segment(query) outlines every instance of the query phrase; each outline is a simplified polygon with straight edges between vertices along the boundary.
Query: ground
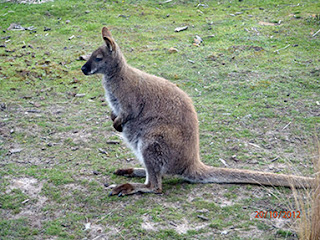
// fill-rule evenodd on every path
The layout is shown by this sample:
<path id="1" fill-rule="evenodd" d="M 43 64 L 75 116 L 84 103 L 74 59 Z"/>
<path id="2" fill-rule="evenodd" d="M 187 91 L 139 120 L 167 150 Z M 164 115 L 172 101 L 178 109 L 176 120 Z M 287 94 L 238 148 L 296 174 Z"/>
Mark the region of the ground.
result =
<path id="1" fill-rule="evenodd" d="M 319 88 L 320 60 L 319 54 L 320 38 L 320 4 L 316 1 L 292 1 L 288 4 L 282 1 L 218 1 L 97 1 L 45 1 L 41 4 L 20 4 L 16 1 L 2 1 L 0 11 L 1 15 L 0 115 L 0 239 L 238 239 L 298 239 L 294 224 L 297 218 L 260 218 L 259 212 L 300 211 L 294 204 L 292 192 L 288 189 L 246 185 L 190 184 L 176 178 L 164 179 L 164 193 L 160 195 L 147 194 L 124 197 L 108 197 L 108 185 L 136 181 L 144 182 L 144 179 L 130 179 L 112 175 L 117 168 L 140 166 L 133 155 L 113 129 L 99 76 L 85 76 L 79 71 L 84 62 L 79 57 L 90 53 L 102 44 L 101 27 L 108 26 L 130 64 L 144 71 L 166 78 L 175 83 L 192 97 L 198 114 L 200 130 L 201 158 L 206 164 L 214 166 L 313 176 L 314 138 L 319 136 L 320 110 Z M 175 32 L 176 27 L 189 26 L 185 31 Z"/>

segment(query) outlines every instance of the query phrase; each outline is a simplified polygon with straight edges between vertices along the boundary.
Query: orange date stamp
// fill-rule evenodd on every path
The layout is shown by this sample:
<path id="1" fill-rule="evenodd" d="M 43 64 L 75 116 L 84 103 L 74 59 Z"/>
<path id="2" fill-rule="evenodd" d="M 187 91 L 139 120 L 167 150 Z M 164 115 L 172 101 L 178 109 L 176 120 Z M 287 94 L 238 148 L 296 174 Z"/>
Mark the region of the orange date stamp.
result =
<path id="1" fill-rule="evenodd" d="M 255 211 L 256 215 L 255 214 L 255 218 L 283 218 L 287 219 L 292 218 L 300 218 L 300 211 Z"/>

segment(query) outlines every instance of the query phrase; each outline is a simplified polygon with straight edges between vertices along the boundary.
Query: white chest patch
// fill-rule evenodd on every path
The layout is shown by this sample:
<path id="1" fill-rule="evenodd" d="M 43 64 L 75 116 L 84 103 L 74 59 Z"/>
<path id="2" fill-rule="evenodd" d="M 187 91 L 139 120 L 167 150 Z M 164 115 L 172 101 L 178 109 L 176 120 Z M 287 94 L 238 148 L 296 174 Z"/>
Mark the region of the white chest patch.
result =
<path id="1" fill-rule="evenodd" d="M 107 81 L 108 81 L 107 77 L 103 76 L 102 83 L 103 86 L 105 91 L 105 98 L 108 103 L 109 106 L 113 112 L 117 115 L 119 114 L 120 110 L 120 105 L 117 100 L 115 96 L 110 92 L 110 88 L 109 90 L 108 87 Z"/>

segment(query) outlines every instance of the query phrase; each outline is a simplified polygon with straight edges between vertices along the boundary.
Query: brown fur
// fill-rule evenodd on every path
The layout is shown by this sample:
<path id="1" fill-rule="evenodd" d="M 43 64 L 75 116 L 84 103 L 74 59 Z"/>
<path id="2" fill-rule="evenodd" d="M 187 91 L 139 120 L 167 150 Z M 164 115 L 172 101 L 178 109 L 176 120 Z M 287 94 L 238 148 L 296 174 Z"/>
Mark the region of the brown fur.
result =
<path id="1" fill-rule="evenodd" d="M 179 175 L 188 181 L 202 183 L 242 183 L 283 186 L 309 187 L 313 182 L 312 178 L 301 177 L 234 169 L 216 168 L 205 165 L 201 162 L 199 152 L 199 135 L 197 115 L 190 97 L 174 84 L 164 79 L 141 71 L 128 65 L 119 48 L 108 29 L 104 27 L 101 34 L 106 44 L 96 50 L 82 68 L 83 73 L 87 75 L 99 73 L 103 75 L 103 83 L 106 93 L 106 97 L 112 110 L 111 118 L 115 129 L 120 132 L 125 140 L 139 159 L 145 170 L 136 170 L 137 175 L 146 175 L 146 184 L 126 184 L 115 187 L 111 194 L 132 194 L 138 192 L 149 192 L 160 193 L 162 188 L 162 178 L 163 174 Z M 135 170 L 118 170 L 117 174 L 135 176 Z"/>

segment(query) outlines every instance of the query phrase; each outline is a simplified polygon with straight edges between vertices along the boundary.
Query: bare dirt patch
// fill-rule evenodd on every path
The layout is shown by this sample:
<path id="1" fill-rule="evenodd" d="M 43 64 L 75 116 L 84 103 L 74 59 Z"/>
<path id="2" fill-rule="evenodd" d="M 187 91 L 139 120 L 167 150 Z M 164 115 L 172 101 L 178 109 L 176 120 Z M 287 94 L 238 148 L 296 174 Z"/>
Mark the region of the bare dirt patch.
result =
<path id="1" fill-rule="evenodd" d="M 27 218 L 31 226 L 39 228 L 42 226 L 42 221 L 44 217 L 41 210 L 45 205 L 47 200 L 48 200 L 46 196 L 41 196 L 40 193 L 43 187 L 43 182 L 39 182 L 36 178 L 26 177 L 24 178 L 12 179 L 5 193 L 10 194 L 12 190 L 17 189 L 21 190 L 25 194 L 30 198 L 23 201 L 24 205 L 21 211 L 17 214 L 10 217 L 13 219 Z"/>

